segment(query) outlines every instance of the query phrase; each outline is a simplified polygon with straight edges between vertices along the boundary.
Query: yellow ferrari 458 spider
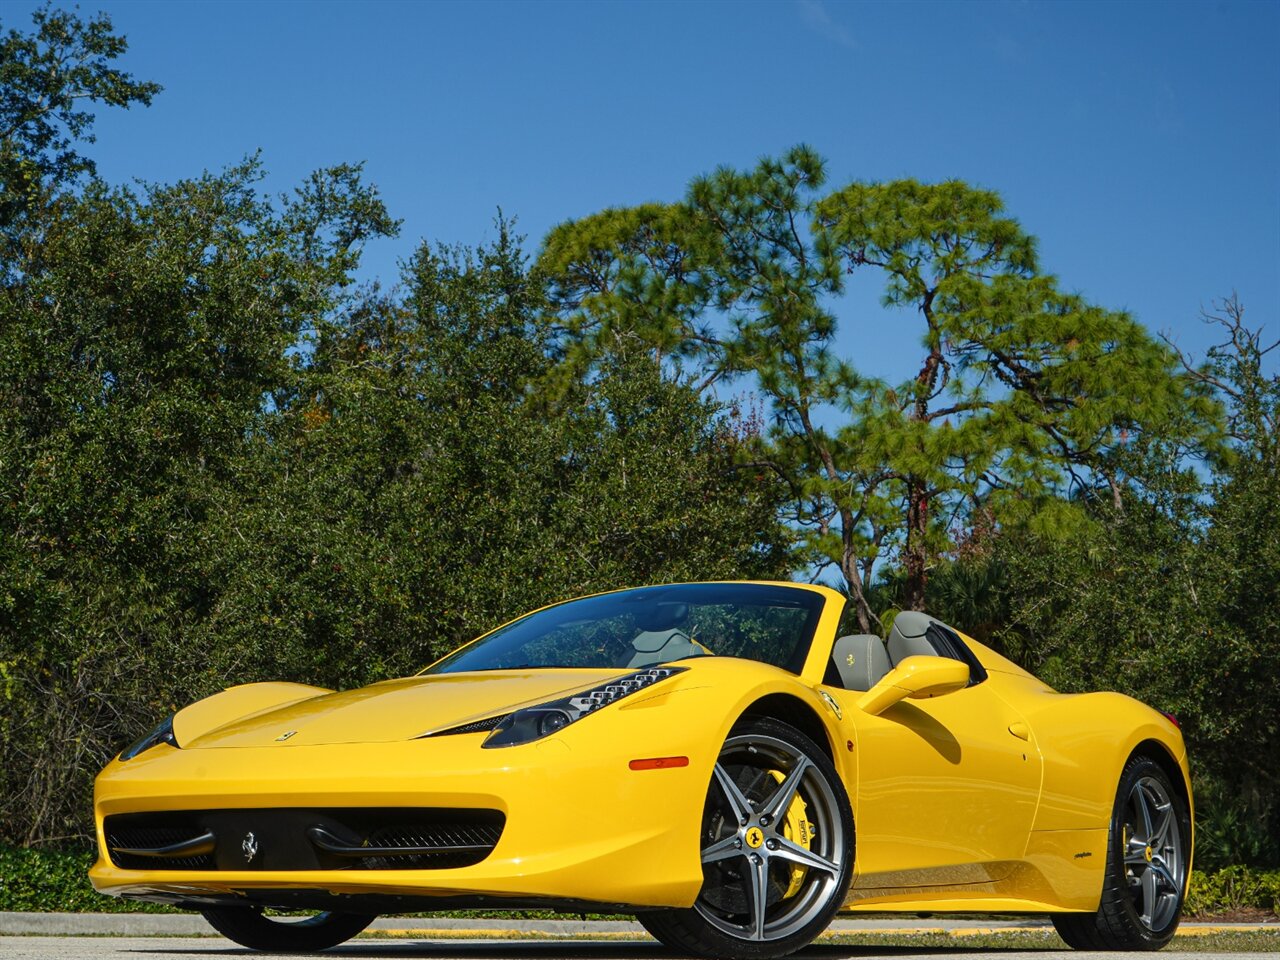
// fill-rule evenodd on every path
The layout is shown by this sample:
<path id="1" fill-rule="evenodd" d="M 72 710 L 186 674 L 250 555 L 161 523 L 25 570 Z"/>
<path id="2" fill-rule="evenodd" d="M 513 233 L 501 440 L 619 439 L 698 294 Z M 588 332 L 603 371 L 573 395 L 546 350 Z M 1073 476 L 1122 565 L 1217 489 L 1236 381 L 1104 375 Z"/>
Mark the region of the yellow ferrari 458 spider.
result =
<path id="1" fill-rule="evenodd" d="M 886 638 L 849 633 L 845 597 L 829 588 L 797 584 L 721 582 L 648 587 L 593 596 L 547 607 L 499 627 L 413 676 L 340 693 L 288 682 L 240 685 L 184 708 L 109 764 L 96 782 L 95 809 L 100 856 L 89 875 L 99 892 L 200 910 L 217 930 L 246 947 L 319 950 L 356 935 L 376 914 L 459 908 L 541 908 L 634 914 L 655 937 L 679 951 L 727 959 L 780 957 L 811 942 L 839 911 L 1047 913 L 1068 944 L 1091 949 L 1161 947 L 1179 921 L 1192 854 L 1191 792 L 1185 746 L 1173 719 L 1118 693 L 1059 694 L 1005 658 L 930 616 L 900 612 Z M 297 920 L 267 910 L 311 913 Z"/>

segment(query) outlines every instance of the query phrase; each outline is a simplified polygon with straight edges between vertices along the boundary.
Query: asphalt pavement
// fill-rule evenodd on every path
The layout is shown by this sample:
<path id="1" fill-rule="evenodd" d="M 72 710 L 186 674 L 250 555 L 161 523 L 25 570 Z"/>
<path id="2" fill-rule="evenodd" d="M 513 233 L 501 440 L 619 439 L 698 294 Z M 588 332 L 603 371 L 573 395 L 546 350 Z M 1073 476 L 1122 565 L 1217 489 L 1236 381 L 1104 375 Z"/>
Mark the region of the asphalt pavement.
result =
<path id="1" fill-rule="evenodd" d="M 326 952 L 322 956 L 398 960 L 417 957 L 427 960 L 671 960 L 671 956 L 652 942 L 516 941 L 425 941 L 370 939 L 359 939 Z M 237 947 L 222 939 L 173 937 L 102 937 L 0 936 L 0 960 L 215 960 L 226 957 L 263 956 Z M 950 955 L 998 953 L 1002 960 L 1045 960 L 1045 951 L 975 951 L 959 945 L 928 951 L 823 945 L 812 946 L 794 956 L 811 960 L 871 960 L 878 957 L 906 960 L 917 958 L 935 960 Z M 1088 953 L 1069 953 L 1071 960 L 1118 960 L 1127 956 L 1151 958 L 1152 954 Z M 1167 949 L 1156 955 L 1162 960 L 1202 960 L 1206 955 Z M 1257 960 L 1258 954 L 1213 954 L 1214 960 Z"/>
<path id="2" fill-rule="evenodd" d="M 575 919 L 486 920 L 478 919 L 383 917 L 373 922 L 370 933 L 324 953 L 327 957 L 446 960 L 671 960 L 672 955 L 642 933 L 642 928 L 632 920 L 590 921 Z M 197 914 L 0 913 L 0 960 L 214 960 L 218 958 L 263 956 L 219 937 Z M 923 918 L 905 915 L 900 917 L 838 918 L 832 925 L 831 932 L 891 934 L 945 932 L 956 936 L 955 942 L 939 948 L 896 946 L 852 946 L 820 942 L 795 955 L 803 960 L 938 959 L 950 955 L 983 956 L 997 954 L 1004 960 L 1045 959 L 1046 953 L 1060 952 L 1074 960 L 1118 960 L 1126 954 L 1035 950 L 995 950 L 965 945 L 965 935 L 1019 930 L 1042 931 L 1049 924 L 1036 919 Z M 1186 933 L 1226 930 L 1276 929 L 1277 924 L 1183 924 Z M 1178 950 L 1176 944 L 1158 953 L 1159 960 L 1179 960 L 1206 955 Z M 1258 953 L 1220 953 L 1217 958 L 1258 958 Z"/>
<path id="3" fill-rule="evenodd" d="M 197 913 L 166 914 L 152 913 L 68 913 L 0 912 L 0 936 L 11 935 L 121 936 L 126 937 L 166 936 L 217 936 L 205 920 Z M 368 930 L 393 935 L 419 934 L 418 939 L 432 939 L 432 934 L 458 938 L 474 931 L 477 937 L 524 936 L 547 938 L 558 936 L 599 936 L 601 940 L 626 934 L 645 935 L 643 927 L 635 920 L 527 919 L 488 919 L 387 916 L 376 918 Z M 828 929 L 840 933 L 894 933 L 934 931 L 971 932 L 1051 927 L 1047 918 L 992 919 L 919 918 L 912 914 L 898 917 L 836 918 Z"/>

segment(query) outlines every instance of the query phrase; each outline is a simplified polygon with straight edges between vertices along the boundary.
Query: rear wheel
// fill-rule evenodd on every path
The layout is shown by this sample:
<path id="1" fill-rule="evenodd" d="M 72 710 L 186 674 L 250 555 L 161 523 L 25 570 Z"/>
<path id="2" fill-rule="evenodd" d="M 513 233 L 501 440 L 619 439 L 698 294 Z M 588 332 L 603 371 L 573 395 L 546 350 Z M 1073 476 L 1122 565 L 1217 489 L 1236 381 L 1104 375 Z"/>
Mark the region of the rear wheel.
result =
<path id="1" fill-rule="evenodd" d="M 344 942 L 362 931 L 375 919 L 375 915 L 323 912 L 305 918 L 275 917 L 265 916 L 260 907 L 229 907 L 225 908 L 212 908 L 201 911 L 206 920 L 222 935 L 243 946 L 253 949 L 268 951 L 320 951 Z"/>
<path id="2" fill-rule="evenodd" d="M 756 960 L 784 956 L 806 945 L 824 930 L 842 903 L 850 881 L 854 845 L 852 817 L 847 795 L 829 758 L 814 742 L 791 726 L 769 719 L 754 719 L 736 726 L 720 752 L 702 814 L 701 849 L 704 883 L 693 908 L 641 913 L 638 919 L 652 935 L 672 949 L 701 956 Z"/>
<path id="3" fill-rule="evenodd" d="M 1191 838 L 1189 808 L 1162 768 L 1148 757 L 1136 756 L 1127 762 L 1119 783 L 1111 827 L 1104 884 L 1099 909 L 1095 914 L 1058 914 L 1052 918 L 1059 935 L 1073 948 L 1095 950 L 1155 950 L 1170 942 L 1179 923 L 1187 877 Z"/>

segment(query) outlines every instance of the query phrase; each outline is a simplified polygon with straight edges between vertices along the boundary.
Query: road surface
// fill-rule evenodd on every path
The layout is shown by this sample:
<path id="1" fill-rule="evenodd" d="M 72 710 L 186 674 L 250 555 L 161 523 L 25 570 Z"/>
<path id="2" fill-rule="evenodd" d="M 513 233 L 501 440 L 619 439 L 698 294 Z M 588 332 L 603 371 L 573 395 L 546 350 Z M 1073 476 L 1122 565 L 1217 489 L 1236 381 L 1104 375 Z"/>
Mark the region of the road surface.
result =
<path id="1" fill-rule="evenodd" d="M 356 940 L 318 956 L 388 960 L 579 960 L 671 960 L 672 956 L 651 942 L 620 943 L 571 941 L 514 942 L 476 941 L 426 941 L 375 939 Z M 223 939 L 208 937 L 100 937 L 0 936 L 0 960 L 221 960 L 225 958 L 264 956 L 238 947 Z M 996 955 L 1003 960 L 1046 960 L 1046 954 L 1056 954 L 1066 960 L 1116 960 L 1126 957 L 1152 959 L 1152 954 L 1094 953 L 1059 951 L 1002 951 L 985 948 L 978 950 L 956 945 L 929 951 L 826 945 L 813 946 L 795 955 L 800 960 L 873 960 L 877 958 L 941 960 L 947 956 L 967 957 Z M 1161 960 L 1206 960 L 1206 954 L 1166 949 L 1155 955 Z M 1212 960 L 1257 960 L 1259 953 L 1213 953 Z"/>

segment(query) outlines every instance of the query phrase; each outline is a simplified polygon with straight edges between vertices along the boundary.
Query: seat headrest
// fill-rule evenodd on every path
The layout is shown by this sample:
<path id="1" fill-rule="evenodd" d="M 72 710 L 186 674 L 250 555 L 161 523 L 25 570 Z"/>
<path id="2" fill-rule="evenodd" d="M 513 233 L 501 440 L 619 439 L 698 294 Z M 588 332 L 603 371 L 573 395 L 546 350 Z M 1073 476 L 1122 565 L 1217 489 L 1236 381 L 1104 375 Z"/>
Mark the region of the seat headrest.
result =
<path id="1" fill-rule="evenodd" d="M 924 636 L 931 624 L 941 622 L 927 614 L 916 611 L 900 611 L 894 619 L 891 632 L 897 632 L 908 638 Z"/>
<path id="2" fill-rule="evenodd" d="M 681 602 L 658 602 L 641 610 L 636 617 L 637 626 L 643 631 L 650 632 L 670 630 L 682 625 L 687 620 L 689 613 L 689 604 Z"/>
<path id="3" fill-rule="evenodd" d="M 832 659 L 844 690 L 867 691 L 879 681 L 892 667 L 883 641 L 876 635 L 851 635 L 838 638 L 832 647 Z"/>

